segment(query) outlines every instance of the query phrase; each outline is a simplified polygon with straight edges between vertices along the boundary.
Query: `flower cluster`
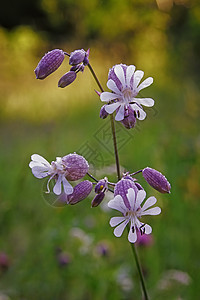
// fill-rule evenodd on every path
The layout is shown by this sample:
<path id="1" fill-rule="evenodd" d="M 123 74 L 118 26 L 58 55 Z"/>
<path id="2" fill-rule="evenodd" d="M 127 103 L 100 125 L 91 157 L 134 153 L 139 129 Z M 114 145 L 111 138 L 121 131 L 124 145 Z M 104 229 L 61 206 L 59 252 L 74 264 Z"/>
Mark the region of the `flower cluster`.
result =
<path id="1" fill-rule="evenodd" d="M 35 70 L 36 78 L 39 79 L 44 79 L 52 73 L 58 69 L 63 62 L 65 57 L 65 55 L 69 56 L 69 64 L 72 66 L 70 70 L 61 77 L 58 83 L 58 87 L 64 88 L 65 87 L 72 83 L 76 78 L 79 71 L 83 72 L 85 67 L 89 64 L 89 49 L 86 51 L 82 49 L 78 50 L 76 50 L 73 52 L 69 54 L 60 49 L 55 49 L 45 54 L 38 64 Z"/>
<path id="2" fill-rule="evenodd" d="M 161 193 L 170 193 L 171 187 L 165 176 L 156 170 L 148 167 L 133 173 L 127 172 L 122 177 L 117 183 L 109 182 L 107 176 L 99 180 L 89 173 L 89 165 L 87 161 L 83 156 L 74 153 L 59 157 L 50 163 L 40 155 L 34 153 L 31 157 L 32 160 L 29 165 L 32 170 L 33 175 L 38 178 L 48 177 L 47 188 L 47 194 L 51 191 L 49 185 L 50 181 L 54 182 L 53 192 L 63 203 L 74 205 L 87 198 L 94 187 L 94 196 L 91 203 L 91 207 L 97 207 L 103 200 L 108 191 L 113 192 L 113 199 L 108 202 L 108 207 L 118 211 L 123 215 L 110 218 L 110 223 L 111 227 L 115 227 L 114 232 L 115 236 L 120 237 L 128 224 L 129 230 L 128 238 L 129 242 L 134 243 L 141 238 L 144 234 L 149 235 L 152 231 L 152 227 L 141 220 L 146 215 L 159 215 L 161 211 L 160 207 L 154 206 L 158 200 L 153 196 L 144 201 L 146 197 L 146 192 L 135 177 L 140 173 L 149 185 Z M 101 108 L 100 113 L 100 118 L 104 119 L 110 114 L 115 114 L 115 120 L 120 122 L 125 128 L 130 129 L 134 127 L 137 120 L 144 120 L 146 116 L 143 106 L 151 107 L 155 104 L 153 98 L 142 98 L 138 96 L 141 90 L 149 86 L 153 83 L 153 78 L 149 77 L 141 82 L 145 72 L 136 69 L 134 65 L 117 64 L 109 70 L 107 85 L 111 92 L 104 91 L 97 78 L 89 62 L 89 50 L 86 51 L 82 49 L 76 50 L 69 54 L 60 49 L 54 49 L 46 54 L 40 61 L 35 70 L 36 78 L 42 80 L 58 69 L 64 60 L 65 56 L 69 57 L 70 70 L 61 77 L 57 86 L 64 88 L 73 82 L 76 78 L 79 71 L 83 72 L 85 67 L 88 66 L 100 88 L 101 92 L 96 91 L 101 101 L 105 103 Z M 86 175 L 93 179 L 93 181 L 86 179 L 82 180 Z M 113 143 L 117 146 L 116 139 Z M 79 182 L 74 184 L 77 180 L 81 180 Z M 113 139 L 116 137 L 113 132 Z M 120 173 L 117 177 L 120 178 Z"/>

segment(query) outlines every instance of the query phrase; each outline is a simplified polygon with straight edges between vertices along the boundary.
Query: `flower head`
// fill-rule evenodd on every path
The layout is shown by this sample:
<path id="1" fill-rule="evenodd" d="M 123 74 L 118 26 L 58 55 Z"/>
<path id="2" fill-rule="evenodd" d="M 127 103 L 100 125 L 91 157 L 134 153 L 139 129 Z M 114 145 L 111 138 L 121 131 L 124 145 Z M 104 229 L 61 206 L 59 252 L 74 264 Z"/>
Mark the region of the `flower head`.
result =
<path id="1" fill-rule="evenodd" d="M 125 228 L 130 221 L 130 228 L 129 232 L 128 237 L 129 242 L 134 243 L 137 241 L 137 228 L 141 234 L 149 234 L 153 231 L 150 225 L 143 223 L 139 220 L 142 216 L 147 215 L 157 215 L 161 213 L 161 209 L 159 207 L 155 207 L 151 208 L 157 201 L 156 197 L 151 197 L 146 200 L 142 207 L 140 207 L 146 196 L 146 192 L 144 190 L 140 190 L 136 192 L 133 188 L 129 188 L 126 196 L 129 203 L 129 207 L 128 208 L 120 194 L 116 195 L 113 199 L 108 202 L 108 206 L 113 209 L 120 211 L 123 215 L 120 217 L 112 217 L 110 221 L 111 227 L 116 227 L 113 234 L 117 237 L 121 236 Z"/>
<path id="2" fill-rule="evenodd" d="M 86 160 L 82 156 L 75 154 L 70 154 L 63 157 L 56 157 L 56 161 L 52 161 L 51 164 L 45 159 L 41 156 L 37 154 L 33 154 L 31 157 L 32 161 L 29 164 L 29 166 L 32 170 L 33 175 L 37 178 L 42 178 L 50 176 L 47 185 L 47 192 L 50 192 L 49 184 L 52 179 L 55 179 L 56 182 L 54 186 L 53 191 L 56 195 L 60 195 L 63 191 L 67 195 L 73 194 L 73 189 L 72 185 L 67 181 L 69 180 L 74 181 L 84 177 L 88 170 L 89 166 Z"/>
<path id="3" fill-rule="evenodd" d="M 154 100 L 150 98 L 136 98 L 139 92 L 153 83 L 153 78 L 149 77 L 141 83 L 140 82 L 144 74 L 144 72 L 140 70 L 135 71 L 135 66 L 133 65 L 128 66 L 124 64 L 119 64 L 112 67 L 109 72 L 107 86 L 112 92 L 102 92 L 100 96 L 101 101 L 109 103 L 105 107 L 106 112 L 110 114 L 117 110 L 115 118 L 116 121 L 122 121 L 126 115 L 125 112 L 126 110 L 131 108 L 135 112 L 135 116 L 140 120 L 145 119 L 146 115 L 142 107 L 142 105 L 149 107 L 154 106 Z"/>

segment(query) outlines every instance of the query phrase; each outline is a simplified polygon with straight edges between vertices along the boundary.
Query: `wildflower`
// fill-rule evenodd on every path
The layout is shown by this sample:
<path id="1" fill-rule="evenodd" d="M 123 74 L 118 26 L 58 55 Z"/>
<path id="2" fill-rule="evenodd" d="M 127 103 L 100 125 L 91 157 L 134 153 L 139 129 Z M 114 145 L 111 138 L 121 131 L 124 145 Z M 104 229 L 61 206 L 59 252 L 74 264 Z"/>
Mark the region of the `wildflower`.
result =
<path id="1" fill-rule="evenodd" d="M 33 175 L 37 178 L 42 178 L 50 176 L 47 185 L 47 192 L 50 193 L 49 184 L 52 179 L 57 180 L 54 186 L 53 191 L 56 195 L 60 195 L 62 192 L 62 187 L 65 194 L 69 195 L 73 193 L 73 189 L 72 185 L 67 181 L 69 180 L 74 181 L 84 177 L 88 170 L 89 166 L 86 160 L 82 156 L 75 154 L 70 154 L 63 157 L 56 157 L 56 161 L 52 161 L 51 164 L 45 159 L 41 156 L 37 154 L 33 154 L 31 157 L 32 161 L 30 162 L 29 166 L 32 170 Z"/>
<path id="2" fill-rule="evenodd" d="M 119 217 L 112 217 L 110 221 L 111 228 L 117 226 L 114 231 L 114 235 L 117 237 L 121 236 L 125 228 L 129 222 L 131 223 L 129 232 L 128 237 L 129 242 L 134 243 L 137 241 L 137 229 L 140 230 L 141 234 L 149 234 L 153 231 L 150 225 L 143 223 L 139 220 L 142 216 L 147 215 L 157 215 L 161 213 L 161 209 L 159 207 L 155 207 L 151 208 L 158 200 L 154 197 L 149 197 L 146 201 L 141 208 L 141 205 L 144 200 L 146 196 L 146 192 L 144 190 L 140 190 L 136 193 L 133 188 L 129 188 L 126 196 L 129 203 L 129 208 L 125 205 L 124 200 L 120 194 L 116 195 L 113 199 L 108 202 L 108 206 L 113 209 L 115 209 L 121 212 L 123 216 Z"/>
<path id="3" fill-rule="evenodd" d="M 146 87 L 150 86 L 153 82 L 153 78 L 149 77 L 141 83 L 140 82 L 144 74 L 144 72 L 140 70 L 135 71 L 135 66 L 133 65 L 128 66 L 123 64 L 118 64 L 111 68 L 109 72 L 107 86 L 113 92 L 102 92 L 100 96 L 101 101 L 109 103 L 105 107 L 106 112 L 110 114 L 117 110 L 115 118 L 116 121 L 123 121 L 125 116 L 125 112 L 130 106 L 134 112 L 135 111 L 136 117 L 140 120 L 145 119 L 146 115 L 142 107 L 142 105 L 149 107 L 152 107 L 154 104 L 154 100 L 150 98 L 136 98 L 139 92 Z"/>
<path id="4" fill-rule="evenodd" d="M 154 169 L 147 167 L 146 168 L 142 170 L 142 173 L 144 178 L 149 184 L 150 185 L 155 189 L 162 193 L 170 193 L 171 186 L 170 184 L 164 175 L 158 171 Z"/>
<path id="5" fill-rule="evenodd" d="M 43 79 L 50 75 L 52 73 L 57 70 L 64 60 L 65 55 L 64 51 L 59 49 L 55 49 L 45 54 L 40 61 L 37 66 L 35 70 L 36 78 L 39 79 Z"/>

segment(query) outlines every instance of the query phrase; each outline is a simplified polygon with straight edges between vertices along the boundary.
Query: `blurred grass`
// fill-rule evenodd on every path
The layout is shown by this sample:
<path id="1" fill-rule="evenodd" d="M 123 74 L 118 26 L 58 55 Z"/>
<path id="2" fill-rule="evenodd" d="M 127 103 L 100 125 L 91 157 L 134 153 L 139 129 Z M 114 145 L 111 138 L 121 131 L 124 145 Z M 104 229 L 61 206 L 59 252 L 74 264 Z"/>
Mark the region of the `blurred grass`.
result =
<path id="1" fill-rule="evenodd" d="M 24 27 L 10 33 L 1 30 L 1 84 L 0 109 L 1 114 L 0 133 L 1 142 L 0 153 L 0 227 L 1 233 L 0 250 L 8 255 L 10 261 L 8 270 L 1 270 L 0 291 L 10 299 L 67 299 L 71 300 L 86 299 L 139 299 L 140 291 L 136 269 L 127 240 L 126 232 L 121 239 L 115 238 L 108 224 L 109 218 L 113 213 L 102 208 L 90 209 L 90 198 L 77 205 L 63 208 L 52 208 L 45 199 L 42 191 L 43 183 L 33 177 L 28 166 L 31 154 L 38 153 L 51 160 L 77 150 L 87 142 L 95 149 L 101 152 L 108 166 L 114 163 L 114 157 L 95 138 L 96 133 L 106 121 L 99 119 L 100 100 L 93 90 L 97 88 L 87 68 L 70 87 L 62 90 L 57 88 L 57 81 L 68 68 L 67 63 L 59 70 L 44 81 L 36 81 L 33 71 L 40 57 L 48 48 L 45 40 L 29 28 Z M 148 59 L 148 54 L 137 55 L 139 67 L 144 69 L 146 77 L 152 75 L 155 79 L 155 84 L 144 93 L 156 100 L 155 110 L 149 110 L 147 121 L 138 123 L 136 130 L 131 130 L 131 136 L 120 150 L 120 161 L 123 168 L 133 171 L 149 166 L 162 171 L 172 184 L 172 194 L 163 196 L 153 190 L 140 178 L 149 195 L 155 195 L 163 211 L 160 217 L 150 219 L 153 229 L 154 243 L 150 248 L 139 248 L 148 288 L 153 299 L 197 299 L 199 294 L 200 266 L 199 251 L 200 247 L 199 230 L 200 158 L 199 113 L 199 90 L 193 81 L 180 77 L 170 77 L 166 70 L 160 77 L 160 71 L 170 60 L 163 51 L 161 62 L 156 62 L 155 69 Z M 91 63 L 105 86 L 109 67 L 119 62 L 118 52 L 111 57 L 97 48 L 91 48 Z M 188 281 L 175 280 L 161 284 L 168 270 L 178 270 L 189 276 Z M 60 266 L 58 248 L 67 256 L 69 263 L 64 266 Z M 97 252 L 101 244 L 108 248 L 108 254 L 104 256 Z M 111 174 L 109 178 L 115 181 L 115 176 Z M 124 57 L 124 63 L 129 63 Z M 98 163 L 95 168 L 101 167 Z"/>

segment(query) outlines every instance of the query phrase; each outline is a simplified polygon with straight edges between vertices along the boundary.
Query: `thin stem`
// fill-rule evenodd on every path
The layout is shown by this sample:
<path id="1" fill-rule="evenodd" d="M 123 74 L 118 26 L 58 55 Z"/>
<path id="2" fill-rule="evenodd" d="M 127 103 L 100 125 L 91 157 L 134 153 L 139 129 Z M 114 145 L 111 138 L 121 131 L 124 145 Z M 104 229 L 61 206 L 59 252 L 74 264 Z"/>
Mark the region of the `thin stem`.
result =
<path id="1" fill-rule="evenodd" d="M 118 152 L 117 146 L 116 133 L 114 121 L 113 114 L 111 114 L 110 117 L 111 123 L 111 127 L 113 139 L 114 150 L 115 154 L 115 159 L 117 171 L 117 176 L 119 181 L 121 179 L 120 172 L 120 168 Z M 91 65 L 89 63 L 88 66 L 95 80 L 101 91 L 102 92 L 104 92 L 103 88 L 100 83 Z"/>
<path id="2" fill-rule="evenodd" d="M 143 275 L 141 266 L 137 252 L 136 247 L 133 243 L 130 243 L 131 247 L 135 260 L 139 275 L 142 287 L 142 288 L 144 295 L 144 300 L 149 300 L 149 299 L 145 283 L 144 277 Z M 127 228 L 129 232 L 129 228 L 127 226 Z"/>
<path id="3" fill-rule="evenodd" d="M 95 181 L 98 182 L 98 178 L 97 180 L 94 176 L 87 172 L 87 175 Z"/>
<path id="4" fill-rule="evenodd" d="M 143 171 L 144 170 L 141 170 L 137 171 L 133 173 L 129 174 L 129 176 L 133 176 Z"/>
<path id="5" fill-rule="evenodd" d="M 117 176 L 119 181 L 121 179 L 120 170 L 119 158 L 118 153 L 117 143 L 116 136 L 116 132 L 115 127 L 113 114 L 111 114 L 110 117 L 111 125 L 113 140 L 114 149 L 115 155 L 115 159 L 117 171 Z M 149 300 L 149 298 L 147 292 L 143 275 L 136 249 L 134 245 L 135 244 L 130 243 L 131 245 L 132 250 L 136 263 L 142 287 L 143 292 L 144 294 L 145 300 Z M 101 92 L 105 92 L 104 91 L 93 69 L 89 63 L 88 66 L 95 80 L 101 91 Z M 96 181 L 97 181 L 92 175 L 88 173 L 88 175 Z M 142 171 L 143 170 L 133 173 L 136 174 Z M 129 231 L 129 228 L 128 229 Z"/>
<path id="6" fill-rule="evenodd" d="M 91 65 L 89 63 L 88 66 L 95 80 L 101 91 L 102 92 L 104 92 L 103 88 L 100 83 Z"/>
<path id="7" fill-rule="evenodd" d="M 119 158 L 118 153 L 117 142 L 116 137 L 116 133 L 114 121 L 113 114 L 110 115 L 111 127 L 112 131 L 113 141 L 115 156 L 115 159 L 117 171 L 118 182 L 121 179 L 120 170 Z"/>

